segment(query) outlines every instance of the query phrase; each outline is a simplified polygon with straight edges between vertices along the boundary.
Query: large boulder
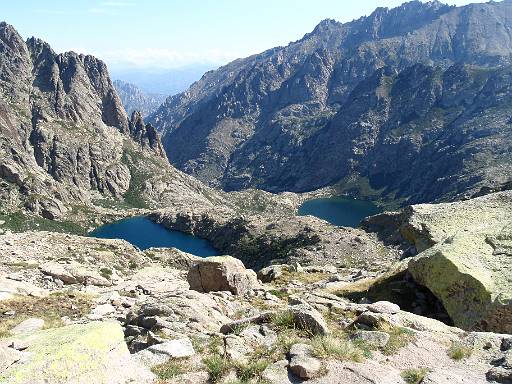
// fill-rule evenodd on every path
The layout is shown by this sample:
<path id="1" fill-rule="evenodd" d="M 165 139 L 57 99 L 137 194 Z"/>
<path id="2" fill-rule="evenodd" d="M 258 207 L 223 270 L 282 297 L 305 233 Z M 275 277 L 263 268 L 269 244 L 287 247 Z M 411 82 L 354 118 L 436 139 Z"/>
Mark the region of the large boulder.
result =
<path id="1" fill-rule="evenodd" d="M 137 363 L 132 358 L 125 343 L 122 328 L 117 322 L 92 322 L 87 324 L 76 324 L 54 329 L 45 330 L 22 336 L 18 336 L 28 347 L 19 358 L 13 359 L 13 363 L 0 372 L 0 382 L 6 384 L 77 384 L 81 383 L 100 384 L 150 383 L 154 380 L 154 376 L 148 369 Z"/>
<path id="2" fill-rule="evenodd" d="M 420 253 L 409 261 L 408 269 L 415 281 L 430 289 L 435 296 L 440 299 L 456 326 L 466 329 L 476 329 L 507 333 L 512 333 L 512 252 L 512 191 L 506 191 L 485 196 L 466 201 L 442 204 L 422 204 L 409 207 L 399 213 L 387 214 L 394 217 L 395 230 L 382 231 L 377 229 L 379 222 L 385 222 L 382 217 L 366 221 L 366 227 L 378 231 L 380 237 L 387 241 L 401 240 L 407 242 Z"/>
<path id="3" fill-rule="evenodd" d="M 289 354 L 290 360 L 289 366 L 292 373 L 301 379 L 308 380 L 318 376 L 321 370 L 322 366 L 320 361 L 312 356 L 311 349 L 310 345 L 302 344 L 295 344 L 291 346 Z"/>
<path id="4" fill-rule="evenodd" d="M 468 233 L 457 234 L 443 242 L 425 251 L 417 257 L 409 262 L 409 271 L 417 282 L 428 287 L 443 303 L 445 308 L 457 327 L 465 329 L 480 329 L 488 331 L 507 333 L 512 333 L 512 272 L 512 227 L 494 236 L 489 236 L 484 234 Z"/>
<path id="5" fill-rule="evenodd" d="M 216 256 L 206 258 L 199 261 L 189 269 L 187 279 L 191 289 L 200 292 L 223 291 L 229 291 L 236 295 L 242 295 L 251 291 L 260 286 L 255 272 L 249 269 L 246 269 L 241 261 L 230 256 Z"/>

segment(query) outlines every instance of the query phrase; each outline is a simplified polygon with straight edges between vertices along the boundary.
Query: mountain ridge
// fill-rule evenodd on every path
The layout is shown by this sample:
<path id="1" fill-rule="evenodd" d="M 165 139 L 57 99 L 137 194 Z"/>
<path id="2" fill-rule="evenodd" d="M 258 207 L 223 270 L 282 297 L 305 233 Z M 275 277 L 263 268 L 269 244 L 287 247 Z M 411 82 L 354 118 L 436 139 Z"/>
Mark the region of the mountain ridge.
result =
<path id="1" fill-rule="evenodd" d="M 351 165 L 358 161 L 352 155 L 362 143 L 332 142 L 332 148 L 315 149 L 313 145 L 306 147 L 305 142 L 311 143 L 322 135 L 333 135 L 337 128 L 332 120 L 349 100 L 358 85 L 383 68 L 399 73 L 420 64 L 445 70 L 460 63 L 480 68 L 484 71 L 506 67 L 512 63 L 512 40 L 508 31 L 512 25 L 510 2 L 478 4 L 455 7 L 436 2 L 413 1 L 392 9 L 379 8 L 370 15 L 344 24 L 329 20 L 321 22 L 312 32 L 285 47 L 279 47 L 230 63 L 216 71 L 207 73 L 184 93 L 171 97 L 148 119 L 163 135 L 162 141 L 172 164 L 212 186 L 233 190 L 256 187 L 275 192 L 286 191 L 303 192 L 335 184 L 344 192 L 347 188 L 344 178 L 360 178 L 363 185 L 368 183 L 378 190 L 379 182 L 372 178 L 373 171 L 366 166 L 358 168 Z M 431 193 L 417 193 L 413 190 L 404 190 L 396 196 L 388 190 L 384 197 L 413 203 L 460 198 L 483 187 L 508 181 L 502 175 L 495 180 L 469 173 L 461 177 L 481 179 L 466 185 L 458 184 L 449 192 L 441 187 Z M 298 157 L 302 165 L 317 162 L 324 151 L 341 152 L 345 146 L 350 153 L 329 158 L 327 166 L 329 184 L 314 181 L 318 169 L 311 171 L 296 166 Z M 288 173 L 301 175 L 297 183 L 283 181 Z M 407 121 L 407 115 L 396 121 Z M 443 174 L 439 168 L 437 178 Z M 375 136 L 369 141 L 379 141 Z"/>
<path id="2" fill-rule="evenodd" d="M 56 54 L 48 44 L 37 38 L 22 39 L 12 25 L 2 22 L 0 26 L 0 181 L 1 185 L 0 198 L 3 203 L 0 215 L 10 215 L 25 212 L 51 220 L 61 220 L 75 214 L 93 221 L 95 217 L 94 210 L 102 210 L 102 205 L 128 208 L 143 208 L 160 204 L 165 200 L 177 203 L 182 199 L 209 204 L 209 200 L 201 192 L 206 189 L 197 181 L 173 168 L 168 162 L 156 130 L 149 124 L 145 124 L 140 113 L 134 112 L 129 119 L 114 88 L 105 63 L 95 57 L 71 52 Z M 210 190 L 211 199 L 221 198 Z M 175 190 L 182 191 L 178 196 L 172 196 Z"/>

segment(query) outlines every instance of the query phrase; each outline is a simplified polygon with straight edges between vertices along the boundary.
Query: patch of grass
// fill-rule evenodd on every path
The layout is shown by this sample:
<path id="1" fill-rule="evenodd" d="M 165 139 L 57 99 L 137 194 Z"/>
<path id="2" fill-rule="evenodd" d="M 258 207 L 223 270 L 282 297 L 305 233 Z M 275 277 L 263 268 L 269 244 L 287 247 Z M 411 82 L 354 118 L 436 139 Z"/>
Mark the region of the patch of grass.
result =
<path id="1" fill-rule="evenodd" d="M 239 363 L 241 362 L 235 364 L 235 369 L 237 373 L 237 376 L 243 384 L 254 380 L 260 380 L 263 372 L 271 362 L 267 359 L 262 359 L 254 360 L 250 359 L 248 363 Z"/>
<path id="2" fill-rule="evenodd" d="M 208 341 L 207 346 L 208 351 L 212 354 L 216 354 L 221 353 L 222 348 L 224 343 L 222 338 L 219 336 L 214 336 L 210 337 Z"/>
<path id="3" fill-rule="evenodd" d="M 186 360 L 178 360 L 172 359 L 164 363 L 157 365 L 151 368 L 151 371 L 161 380 L 168 380 L 186 372 Z"/>
<path id="4" fill-rule="evenodd" d="M 296 328 L 295 317 L 292 311 L 287 310 L 285 311 L 280 311 L 271 316 L 271 324 L 275 327 L 279 329 L 294 329 Z"/>
<path id="5" fill-rule="evenodd" d="M 378 330 L 388 333 L 391 337 L 385 347 L 382 348 L 382 353 L 386 355 L 391 355 L 396 354 L 399 350 L 415 340 L 416 337 L 413 331 L 406 328 L 392 326 L 386 323 L 382 323 L 378 325 Z"/>
<path id="6" fill-rule="evenodd" d="M 286 299 L 289 297 L 289 293 L 281 290 L 270 290 L 269 293 L 281 299 Z"/>
<path id="7" fill-rule="evenodd" d="M 12 213 L 0 215 L 0 220 L 6 221 L 2 228 L 10 230 L 14 232 L 22 232 L 31 230 L 42 231 L 60 232 L 81 235 L 86 235 L 86 229 L 76 223 L 69 221 L 56 221 L 26 214 L 20 211 Z"/>
<path id="8" fill-rule="evenodd" d="M 249 300 L 249 302 L 253 307 L 258 309 L 261 311 L 265 311 L 270 310 L 275 307 L 271 306 L 273 305 L 269 305 L 268 301 L 267 301 L 260 297 L 254 297 Z"/>
<path id="9" fill-rule="evenodd" d="M 66 316 L 72 319 L 78 319 L 90 312 L 92 305 L 92 299 L 87 295 L 76 293 L 58 293 L 52 294 L 47 297 L 41 298 L 26 296 L 19 296 L 6 300 L 0 302 L 0 338 L 4 338 L 10 336 L 10 330 L 23 321 L 29 318 L 40 318 L 44 320 L 44 328 L 56 328 L 64 325 L 61 318 Z M 4 313 L 14 311 L 16 315 L 10 316 L 4 315 Z"/>
<path id="10" fill-rule="evenodd" d="M 473 351 L 471 348 L 459 342 L 453 342 L 447 352 L 448 356 L 452 359 L 458 361 L 468 358 L 472 355 Z"/>
<path id="11" fill-rule="evenodd" d="M 202 360 L 209 375 L 210 381 L 213 383 L 217 383 L 228 371 L 232 367 L 228 360 L 223 357 L 219 355 L 212 355 L 206 357 Z"/>
<path id="12" fill-rule="evenodd" d="M 233 328 L 232 333 L 238 336 L 242 332 L 252 324 L 250 323 L 247 323 L 243 324 L 236 324 Z"/>
<path id="13" fill-rule="evenodd" d="M 3 264 L 10 267 L 9 268 L 9 269 L 17 271 L 22 270 L 32 269 L 36 269 L 39 267 L 37 263 L 32 264 L 22 261 L 18 261 L 20 262 L 7 262 Z"/>
<path id="14" fill-rule="evenodd" d="M 113 273 L 111 269 L 107 268 L 101 268 L 100 271 L 101 276 L 107 279 L 111 279 Z"/>
<path id="15" fill-rule="evenodd" d="M 133 270 L 138 268 L 138 264 L 134 261 L 133 260 L 129 262 L 129 268 Z"/>
<path id="16" fill-rule="evenodd" d="M 280 355 L 284 355 L 288 353 L 292 345 L 303 342 L 303 341 L 299 336 L 295 330 L 288 329 L 290 330 L 284 330 L 279 332 L 277 341 L 275 344 L 275 349 L 274 353 L 279 356 Z M 278 360 L 280 359 L 275 359 Z"/>
<path id="17" fill-rule="evenodd" d="M 134 292 L 128 291 L 123 289 L 119 291 L 120 296 L 128 297 L 133 298 L 137 298 L 138 296 L 138 294 Z"/>
<path id="18" fill-rule="evenodd" d="M 313 355 L 319 358 L 335 358 L 336 360 L 362 362 L 364 358 L 363 351 L 351 342 L 351 341 L 330 335 L 325 336 L 316 336 L 311 341 Z"/>
<path id="19" fill-rule="evenodd" d="M 408 369 L 401 372 L 401 376 L 407 384 L 418 384 L 422 383 L 425 377 L 428 373 L 430 370 L 427 368 L 414 368 L 412 369 Z"/>
<path id="20" fill-rule="evenodd" d="M 305 284 L 312 284 L 326 279 L 329 277 L 329 273 L 318 272 L 314 272 L 310 273 L 306 272 L 297 272 L 283 271 L 283 274 L 277 278 L 274 282 L 277 285 L 285 285 L 292 281 L 292 280 L 296 280 L 301 282 Z"/>

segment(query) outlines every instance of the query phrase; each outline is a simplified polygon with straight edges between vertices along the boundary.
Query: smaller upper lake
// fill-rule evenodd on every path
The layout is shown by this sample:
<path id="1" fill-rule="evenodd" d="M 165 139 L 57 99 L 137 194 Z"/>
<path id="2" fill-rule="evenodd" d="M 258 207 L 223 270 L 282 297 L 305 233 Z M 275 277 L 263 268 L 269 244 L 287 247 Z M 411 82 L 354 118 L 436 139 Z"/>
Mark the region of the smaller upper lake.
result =
<path id="1" fill-rule="evenodd" d="M 371 202 L 341 197 L 331 197 L 329 198 L 322 198 L 305 201 L 298 209 L 298 214 L 302 216 L 309 215 L 317 217 L 337 226 L 353 227 L 357 227 L 361 220 L 367 217 L 381 212 L 381 209 Z"/>
<path id="2" fill-rule="evenodd" d="M 169 230 L 145 217 L 132 217 L 104 225 L 91 232 L 89 235 L 96 238 L 123 239 L 142 250 L 154 247 L 168 248 L 172 247 L 191 254 L 204 257 L 219 255 L 219 252 L 206 240 L 177 231 Z"/>

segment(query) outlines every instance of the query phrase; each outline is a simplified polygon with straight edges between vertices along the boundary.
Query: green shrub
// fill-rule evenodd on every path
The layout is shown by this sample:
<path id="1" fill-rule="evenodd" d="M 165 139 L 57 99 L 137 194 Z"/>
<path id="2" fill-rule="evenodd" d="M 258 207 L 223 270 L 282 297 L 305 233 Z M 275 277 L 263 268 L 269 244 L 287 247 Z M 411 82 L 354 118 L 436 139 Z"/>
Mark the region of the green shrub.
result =
<path id="1" fill-rule="evenodd" d="M 162 380 L 166 380 L 171 379 L 178 375 L 185 373 L 185 366 L 183 361 L 172 359 L 164 363 L 157 365 L 151 368 L 151 370 L 158 378 Z"/>
<path id="2" fill-rule="evenodd" d="M 235 368 L 237 373 L 237 377 L 239 378 L 241 382 L 248 382 L 254 379 L 260 379 L 263 372 L 267 367 L 271 363 L 266 359 L 259 359 L 253 361 L 251 360 L 247 363 L 239 363 L 235 364 Z"/>
<path id="3" fill-rule="evenodd" d="M 357 347 L 350 341 L 330 335 L 326 336 L 316 336 L 311 341 L 313 355 L 320 358 L 334 358 L 340 360 L 347 360 L 359 362 L 363 360 L 363 350 Z"/>
<path id="4" fill-rule="evenodd" d="M 401 372 L 401 375 L 404 380 L 407 384 L 418 384 L 422 383 L 423 380 L 429 371 L 429 369 L 425 368 L 417 368 L 413 369 L 408 369 Z"/>
<path id="5" fill-rule="evenodd" d="M 218 382 L 226 372 L 230 369 L 231 365 L 226 359 L 219 355 L 214 355 L 203 358 L 203 362 L 209 375 L 210 381 L 214 383 Z"/>
<path id="6" fill-rule="evenodd" d="M 101 268 L 100 271 L 101 276 L 107 279 L 110 279 L 112 277 L 112 273 L 113 273 L 111 269 L 107 268 Z"/>
<path id="7" fill-rule="evenodd" d="M 405 328 L 393 326 L 385 323 L 379 325 L 378 329 L 389 334 L 390 338 L 386 346 L 382 348 L 383 354 L 388 355 L 392 355 L 398 352 L 399 350 L 415 340 L 416 339 L 414 331 Z"/>
<path id="8" fill-rule="evenodd" d="M 292 311 L 287 310 L 285 311 L 280 311 L 274 314 L 271 319 L 271 323 L 276 327 L 280 329 L 295 329 L 296 327 L 295 321 L 295 317 Z"/>
<path id="9" fill-rule="evenodd" d="M 459 342 L 453 342 L 447 352 L 449 357 L 452 359 L 457 361 L 462 360 L 468 358 L 472 355 L 473 350 L 467 346 L 466 346 Z"/>

